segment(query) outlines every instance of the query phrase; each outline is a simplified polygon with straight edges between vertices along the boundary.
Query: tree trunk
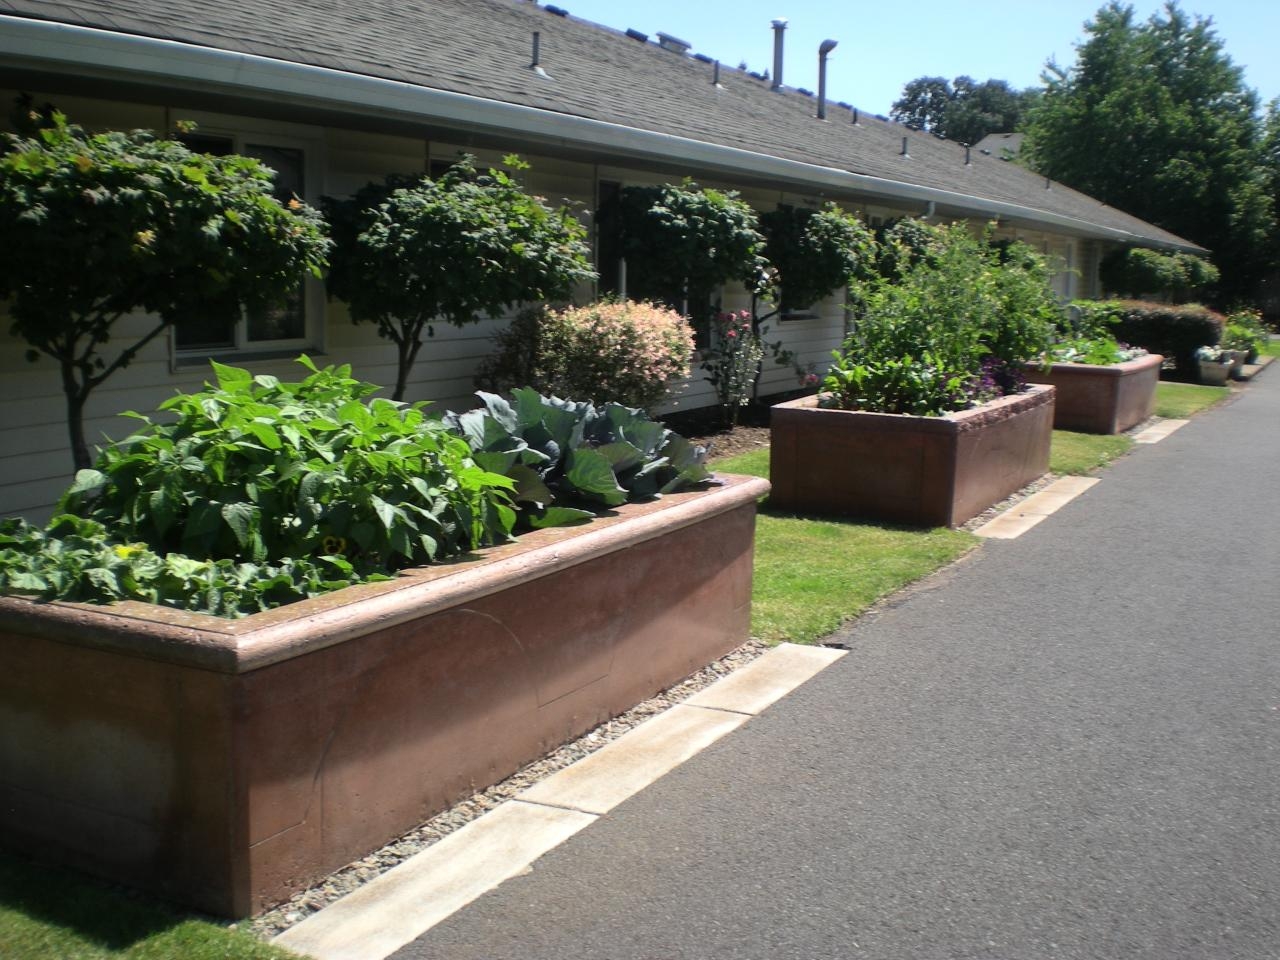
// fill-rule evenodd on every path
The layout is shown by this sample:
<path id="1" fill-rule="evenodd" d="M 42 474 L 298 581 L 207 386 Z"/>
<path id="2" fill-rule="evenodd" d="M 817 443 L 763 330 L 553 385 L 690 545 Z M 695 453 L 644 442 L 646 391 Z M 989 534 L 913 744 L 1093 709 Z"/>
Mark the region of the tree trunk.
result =
<path id="1" fill-rule="evenodd" d="M 78 393 L 74 394 L 67 393 L 67 421 L 74 466 L 77 471 L 90 468 L 92 464 L 84 434 L 83 414 L 86 398 Z"/>

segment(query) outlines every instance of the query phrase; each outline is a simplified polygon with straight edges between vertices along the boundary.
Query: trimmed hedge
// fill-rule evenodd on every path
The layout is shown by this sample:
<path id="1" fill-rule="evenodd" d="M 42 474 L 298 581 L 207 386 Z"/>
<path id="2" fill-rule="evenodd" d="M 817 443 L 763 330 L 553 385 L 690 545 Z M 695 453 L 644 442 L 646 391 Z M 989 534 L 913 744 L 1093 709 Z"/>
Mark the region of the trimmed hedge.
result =
<path id="1" fill-rule="evenodd" d="M 1169 305 L 1139 301 L 1122 301 L 1100 302 L 1095 309 L 1105 311 L 1114 317 L 1111 331 L 1118 341 L 1143 348 L 1172 360 L 1179 371 L 1185 373 L 1196 369 L 1195 351 L 1199 346 L 1219 344 L 1226 319 L 1222 315 L 1198 304 Z"/>

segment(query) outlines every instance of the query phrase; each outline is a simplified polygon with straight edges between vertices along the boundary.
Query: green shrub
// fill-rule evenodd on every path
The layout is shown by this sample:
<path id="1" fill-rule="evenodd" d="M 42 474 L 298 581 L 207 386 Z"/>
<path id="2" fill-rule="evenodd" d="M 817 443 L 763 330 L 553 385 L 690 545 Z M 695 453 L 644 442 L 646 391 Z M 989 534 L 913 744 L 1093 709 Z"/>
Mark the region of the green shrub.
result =
<path id="1" fill-rule="evenodd" d="M 1126 362 L 1146 354 L 1146 349 L 1127 347 L 1122 345 L 1109 335 L 1090 338 L 1080 338 L 1064 340 L 1054 346 L 1050 354 L 1050 359 L 1055 362 L 1066 362 L 1105 366 Z"/>
<path id="2" fill-rule="evenodd" d="M 0 527 L 0 588 L 50 598 L 106 601 L 129 598 L 228 616 L 250 613 L 508 539 L 516 525 L 546 526 L 586 519 L 592 506 L 616 506 L 630 498 L 649 497 L 705 480 L 704 452 L 632 409 L 543 399 L 531 391 L 517 391 L 515 409 L 496 397 L 484 397 L 487 408 L 443 420 L 427 418 L 418 406 L 369 397 L 377 388 L 350 378 L 348 367 L 318 369 L 303 357 L 312 375 L 295 384 L 215 364 L 217 384 L 198 394 L 177 396 L 161 406 L 172 421 L 146 424 L 128 439 L 103 451 L 94 470 L 81 470 L 45 531 L 11 520 Z"/>
<path id="3" fill-rule="evenodd" d="M 872 233 L 858 218 L 845 212 L 832 202 L 819 209 L 783 205 L 760 216 L 760 224 L 766 239 L 765 253 L 778 282 L 773 295 L 781 312 L 811 307 L 857 279 L 865 277 L 873 266 L 875 245 Z"/>
<path id="4" fill-rule="evenodd" d="M 1114 294 L 1127 297 L 1163 296 L 1175 302 L 1183 302 L 1206 293 L 1219 279 L 1218 269 L 1207 260 L 1185 253 L 1166 253 L 1144 248 L 1115 249 L 1104 257 L 1099 268 L 1100 279 L 1105 289 Z"/>
<path id="5" fill-rule="evenodd" d="M 1112 330 L 1117 339 L 1171 359 L 1180 372 L 1196 371 L 1195 350 L 1202 345 L 1217 345 L 1220 341 L 1225 320 L 1221 315 L 1196 303 L 1174 306 L 1138 301 L 1117 301 L 1113 306 L 1120 314 Z"/>
<path id="6" fill-rule="evenodd" d="M 962 224 L 946 228 L 928 228 L 932 241 L 920 252 L 895 258 L 899 274 L 869 285 L 864 292 L 862 315 L 836 357 L 823 386 L 829 403 L 848 409 L 933 415 L 970 406 L 974 401 L 1021 388 L 1018 372 L 1023 361 L 1039 358 L 1049 348 L 1060 311 L 1048 282 L 1048 269 L 1042 258 L 1021 244 L 997 250 L 986 235 L 975 239 Z"/>
<path id="7" fill-rule="evenodd" d="M 479 385 L 505 392 L 520 386 L 530 386 L 544 393 L 591 399 L 647 409 L 659 404 L 669 393 L 669 383 L 688 374 L 693 347 L 693 331 L 687 320 L 675 311 L 649 303 L 603 302 L 557 311 L 537 308 L 521 312 L 508 328 L 497 336 L 498 350 L 483 366 L 476 379 Z"/>

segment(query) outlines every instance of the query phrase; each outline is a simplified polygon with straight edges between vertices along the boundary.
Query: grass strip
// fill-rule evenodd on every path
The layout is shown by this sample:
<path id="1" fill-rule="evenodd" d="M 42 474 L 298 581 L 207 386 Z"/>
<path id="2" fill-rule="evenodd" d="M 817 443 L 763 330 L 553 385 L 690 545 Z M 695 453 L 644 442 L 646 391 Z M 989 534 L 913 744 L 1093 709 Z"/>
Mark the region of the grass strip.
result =
<path id="1" fill-rule="evenodd" d="M 1098 435 L 1055 429 L 1052 434 L 1050 457 L 1050 471 L 1057 475 L 1086 475 L 1127 452 L 1134 444 L 1132 439 L 1123 435 Z"/>
<path id="2" fill-rule="evenodd" d="M 1231 391 L 1226 387 L 1166 382 L 1160 382 L 1157 386 L 1154 412 L 1157 416 L 1174 419 L 1185 419 L 1226 399 Z"/>
<path id="3" fill-rule="evenodd" d="M 7 960 L 233 960 L 296 960 L 296 954 L 265 944 L 244 931 L 229 929 L 175 912 L 146 897 L 111 888 L 70 872 L 36 865 L 8 854 L 0 854 L 0 956 Z"/>
<path id="4" fill-rule="evenodd" d="M 766 502 L 757 520 L 752 611 L 752 635 L 769 642 L 815 643 L 867 609 L 874 602 L 954 561 L 976 545 L 979 540 L 966 532 L 943 529 L 925 530 L 860 521 L 806 517 L 770 511 Z M 768 450 L 760 450 L 713 462 L 717 471 L 768 477 Z"/>

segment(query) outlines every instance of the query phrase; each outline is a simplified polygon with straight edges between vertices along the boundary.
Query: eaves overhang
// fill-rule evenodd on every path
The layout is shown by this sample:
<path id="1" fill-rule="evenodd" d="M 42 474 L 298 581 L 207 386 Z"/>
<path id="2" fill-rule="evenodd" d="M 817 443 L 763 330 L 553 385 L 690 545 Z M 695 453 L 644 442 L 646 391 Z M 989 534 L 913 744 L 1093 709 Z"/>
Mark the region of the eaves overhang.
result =
<path id="1" fill-rule="evenodd" d="M 828 191 L 875 200 L 931 204 L 968 217 L 1007 221 L 1118 243 L 1205 254 L 1196 245 L 1162 240 L 1033 207 L 904 182 L 589 118 L 372 76 L 199 45 L 4 14 L 0 18 L 0 59 L 8 67 L 35 74 L 76 76 L 160 90 L 220 95 L 232 100 L 358 118 L 363 125 L 373 118 L 396 124 L 444 126 L 511 141 L 556 145 L 614 159 L 669 166 L 676 160 L 706 174 L 768 182 L 816 192 Z"/>

